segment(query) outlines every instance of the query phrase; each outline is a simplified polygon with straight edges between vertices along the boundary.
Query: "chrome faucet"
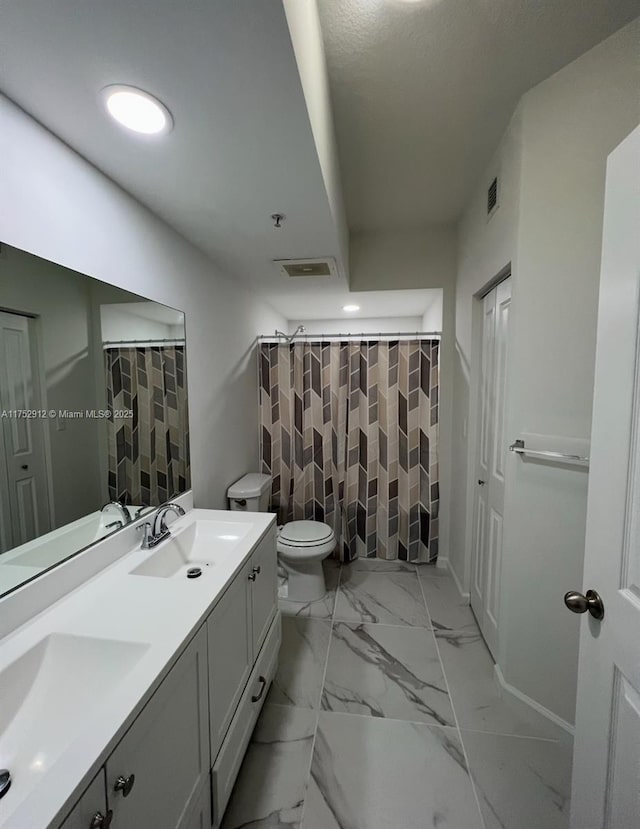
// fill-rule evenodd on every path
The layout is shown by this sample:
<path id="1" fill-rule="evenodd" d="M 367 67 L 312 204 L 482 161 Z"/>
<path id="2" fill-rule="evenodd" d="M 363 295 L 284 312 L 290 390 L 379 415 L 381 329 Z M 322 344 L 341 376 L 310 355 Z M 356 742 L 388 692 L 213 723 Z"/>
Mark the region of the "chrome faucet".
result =
<path id="1" fill-rule="evenodd" d="M 171 502 L 160 506 L 158 509 L 152 522 L 144 522 L 138 529 L 143 532 L 143 537 L 141 545 L 142 549 L 151 549 L 171 535 L 166 523 L 166 517 L 167 513 L 172 512 L 179 516 L 183 516 L 186 512 L 180 505 Z"/>
<path id="2" fill-rule="evenodd" d="M 120 517 L 121 526 L 124 526 L 132 521 L 131 515 L 128 509 L 118 501 L 114 500 L 102 505 L 101 512 L 103 512 L 109 508 L 116 508 L 120 514 L 121 518 Z M 114 526 L 114 524 L 110 524 L 106 526 L 110 528 Z"/>

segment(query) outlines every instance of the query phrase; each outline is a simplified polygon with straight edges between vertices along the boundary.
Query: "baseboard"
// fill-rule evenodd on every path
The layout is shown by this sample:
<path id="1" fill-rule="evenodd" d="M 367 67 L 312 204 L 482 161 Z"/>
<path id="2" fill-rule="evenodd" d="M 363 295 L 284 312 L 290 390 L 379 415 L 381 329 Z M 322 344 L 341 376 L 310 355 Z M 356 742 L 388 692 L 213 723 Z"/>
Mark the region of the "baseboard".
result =
<path id="1" fill-rule="evenodd" d="M 464 591 L 456 573 L 448 559 L 442 559 L 439 557 L 436 564 L 438 568 L 446 569 L 451 576 L 459 593 L 461 598 L 467 602 L 470 602 L 470 593 Z"/>
<path id="2" fill-rule="evenodd" d="M 531 708 L 552 722 L 573 737 L 575 731 L 574 726 L 569 723 L 506 681 L 502 672 L 498 664 L 494 664 L 494 669 L 496 680 L 504 693 L 508 694 L 519 703 Z"/>

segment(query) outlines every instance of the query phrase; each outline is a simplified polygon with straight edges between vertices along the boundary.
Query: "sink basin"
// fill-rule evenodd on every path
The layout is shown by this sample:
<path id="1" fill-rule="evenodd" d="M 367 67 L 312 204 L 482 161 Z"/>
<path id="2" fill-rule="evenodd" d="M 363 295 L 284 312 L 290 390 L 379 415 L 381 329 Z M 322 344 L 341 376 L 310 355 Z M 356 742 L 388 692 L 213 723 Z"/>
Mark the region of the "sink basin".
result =
<path id="1" fill-rule="evenodd" d="M 208 520 L 194 520 L 182 528 L 172 531 L 171 537 L 160 544 L 155 552 L 140 565 L 130 572 L 134 575 L 168 578 L 176 576 L 185 576 L 188 569 L 199 566 L 203 572 L 225 559 L 235 550 L 241 540 L 252 529 L 250 524 L 230 521 Z"/>
<path id="2" fill-rule="evenodd" d="M 24 797 L 64 751 L 88 726 L 87 712 L 112 692 L 139 660 L 148 648 L 146 644 L 55 633 L 45 638 L 0 672 L 0 687 L 2 691 L 2 703 L 0 707 L 0 767 L 10 770 L 13 785 L 0 803 L 0 813 Z"/>

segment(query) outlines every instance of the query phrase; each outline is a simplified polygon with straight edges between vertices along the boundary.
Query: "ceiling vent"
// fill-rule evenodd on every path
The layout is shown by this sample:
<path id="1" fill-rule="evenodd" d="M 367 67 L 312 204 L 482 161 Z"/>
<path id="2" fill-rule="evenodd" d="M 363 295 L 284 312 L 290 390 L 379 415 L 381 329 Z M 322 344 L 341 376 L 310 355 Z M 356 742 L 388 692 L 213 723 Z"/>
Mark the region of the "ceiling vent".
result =
<path id="1" fill-rule="evenodd" d="M 496 176 L 489 186 L 487 193 L 487 216 L 491 217 L 498 207 L 498 179 Z"/>
<path id="2" fill-rule="evenodd" d="M 327 258 L 291 259 L 274 260 L 274 262 L 279 268 L 281 273 L 285 276 L 295 278 L 314 277 L 337 276 L 337 270 L 335 260 L 331 257 Z"/>

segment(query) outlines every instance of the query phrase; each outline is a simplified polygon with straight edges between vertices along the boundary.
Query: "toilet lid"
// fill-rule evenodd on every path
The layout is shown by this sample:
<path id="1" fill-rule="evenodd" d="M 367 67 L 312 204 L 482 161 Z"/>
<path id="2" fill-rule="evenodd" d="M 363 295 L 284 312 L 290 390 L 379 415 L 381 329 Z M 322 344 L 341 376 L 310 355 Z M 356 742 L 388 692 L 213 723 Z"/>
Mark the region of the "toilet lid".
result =
<path id="1" fill-rule="evenodd" d="M 303 545 L 318 544 L 329 539 L 334 532 L 329 525 L 321 522 L 306 520 L 288 522 L 282 529 L 280 533 L 279 539 L 285 543 L 294 545 L 298 544 Z"/>

